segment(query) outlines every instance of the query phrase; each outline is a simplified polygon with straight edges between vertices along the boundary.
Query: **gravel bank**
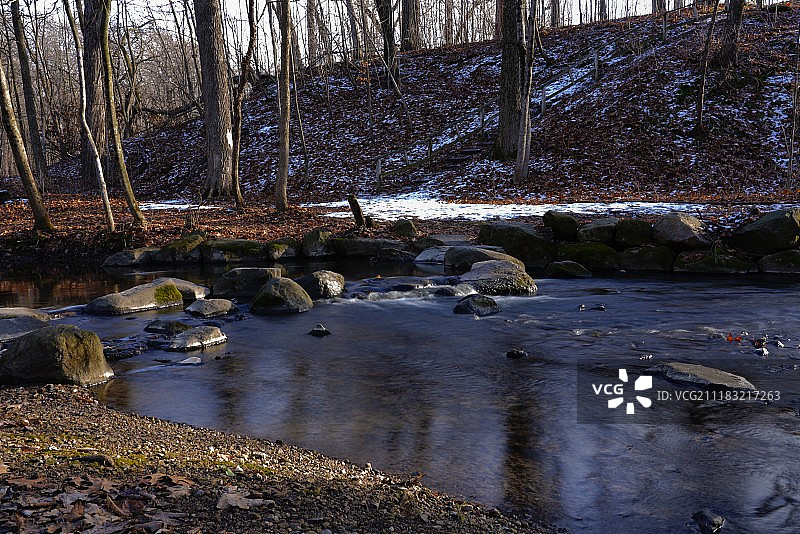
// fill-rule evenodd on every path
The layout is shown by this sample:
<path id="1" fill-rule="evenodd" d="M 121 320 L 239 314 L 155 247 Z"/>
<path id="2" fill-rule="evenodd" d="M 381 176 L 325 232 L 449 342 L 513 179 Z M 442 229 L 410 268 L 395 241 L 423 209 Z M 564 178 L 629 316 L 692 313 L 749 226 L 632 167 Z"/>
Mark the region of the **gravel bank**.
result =
<path id="1" fill-rule="evenodd" d="M 40 387 L 0 388 L 0 532 L 190 532 L 312 532 L 316 533 L 429 532 L 509 532 L 542 533 L 554 530 L 436 493 L 412 478 L 393 476 L 278 442 L 249 438 L 116 411 L 99 404 L 88 389 L 49 385 Z"/>

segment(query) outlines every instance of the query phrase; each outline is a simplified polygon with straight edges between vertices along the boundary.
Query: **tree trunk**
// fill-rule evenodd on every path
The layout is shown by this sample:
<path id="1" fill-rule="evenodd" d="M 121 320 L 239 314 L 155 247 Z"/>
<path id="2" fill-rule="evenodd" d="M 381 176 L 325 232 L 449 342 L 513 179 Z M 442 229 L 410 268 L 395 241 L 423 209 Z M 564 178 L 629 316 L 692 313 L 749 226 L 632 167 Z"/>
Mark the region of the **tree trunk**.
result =
<path id="1" fill-rule="evenodd" d="M 498 135 L 494 149 L 495 156 L 500 159 L 507 159 L 512 158 L 516 155 L 519 137 L 518 132 L 521 109 L 521 77 L 524 64 L 524 47 L 521 47 L 521 41 L 523 17 L 521 0 L 504 0 L 503 10 L 504 14 L 503 21 L 500 84 L 500 110 L 498 130 Z"/>
<path id="2" fill-rule="evenodd" d="M 101 49 L 103 61 L 104 83 L 107 110 L 117 169 L 120 174 L 120 179 L 127 205 L 136 225 L 146 227 L 147 223 L 136 199 L 131 185 L 124 156 L 115 105 L 113 72 L 109 42 L 109 31 L 111 0 L 104 0 L 103 11 L 103 17 L 101 33 Z"/>
<path id="3" fill-rule="evenodd" d="M 278 0 L 279 17 L 279 24 L 281 35 L 281 60 L 278 84 L 278 91 L 280 103 L 280 108 L 278 128 L 278 170 L 275 187 L 275 203 L 277 211 L 285 211 L 288 207 L 287 189 L 290 145 L 289 133 L 291 107 L 290 92 L 290 56 L 291 48 L 290 23 L 291 19 L 289 5 L 289 0 Z"/>
<path id="4" fill-rule="evenodd" d="M 504 4 L 503 0 L 496 0 L 495 18 L 494 31 L 493 36 L 494 40 L 500 40 L 502 36 L 503 3 Z"/>
<path id="5" fill-rule="evenodd" d="M 92 138 L 91 143 L 86 133 L 82 134 L 81 162 L 82 176 L 85 183 L 99 182 L 100 178 L 97 172 L 94 160 L 96 150 L 98 158 L 102 161 L 105 149 L 107 136 L 106 107 L 102 84 L 102 63 L 101 40 L 103 9 L 102 0 L 86 0 L 84 7 L 82 22 L 83 38 L 83 59 L 85 74 L 86 118 Z M 91 148 L 90 144 L 95 144 L 95 150 Z"/>
<path id="6" fill-rule="evenodd" d="M 399 68 L 397 60 L 397 50 L 395 38 L 394 23 L 394 14 L 391 0 L 375 0 L 378 14 L 380 22 L 383 41 L 383 57 L 387 70 L 387 85 L 393 88 L 399 85 Z"/>
<path id="7" fill-rule="evenodd" d="M 551 0 L 550 4 L 551 10 L 550 16 L 551 14 L 550 26 L 554 28 L 559 27 L 561 23 L 560 0 Z"/>
<path id="8" fill-rule="evenodd" d="M 352 59 L 355 61 L 359 60 L 362 56 L 361 51 L 361 45 L 359 35 L 358 24 L 354 6 L 353 4 L 353 0 L 347 0 L 345 2 L 350 31 L 351 45 L 353 48 Z"/>
<path id="9" fill-rule="evenodd" d="M 11 12 L 22 80 L 26 114 L 33 155 L 33 172 L 38 184 L 45 190 L 49 185 L 46 156 L 43 146 L 35 100 L 36 94 L 33 84 L 30 68 L 30 62 L 27 50 L 27 43 L 19 7 L 19 0 L 11 0 Z"/>
<path id="10" fill-rule="evenodd" d="M 422 48 L 420 29 L 420 0 L 402 0 L 401 50 L 405 51 L 416 50 Z"/>
<path id="11" fill-rule="evenodd" d="M 90 160 L 93 165 L 93 173 L 97 178 L 106 217 L 108 232 L 114 232 L 115 225 L 107 190 L 106 183 L 100 158 L 100 153 L 95 142 L 92 131 L 87 119 L 87 103 L 86 78 L 80 39 L 77 26 L 71 9 L 69 0 L 61 0 L 70 26 L 76 53 L 76 61 L 78 69 L 80 100 L 80 106 L 79 115 L 85 140 L 88 145 Z"/>
<path id="12" fill-rule="evenodd" d="M 454 0 L 444 0 L 444 26 L 443 31 L 445 44 L 450 45 L 454 44 Z M 502 2 L 505 0 L 498 0 L 498 2 Z"/>
<path id="13" fill-rule="evenodd" d="M 519 125 L 519 141 L 514 173 L 514 182 L 519 185 L 527 179 L 529 171 L 530 147 L 531 135 L 530 104 L 532 85 L 534 55 L 537 29 L 536 24 L 536 3 L 534 2 L 528 19 L 527 40 L 525 51 L 525 62 L 522 92 L 520 120 Z"/>
<path id="14" fill-rule="evenodd" d="M 239 81 L 235 89 L 233 116 L 233 140 L 232 163 L 233 194 L 237 207 L 244 208 L 244 203 L 241 192 L 239 170 L 239 161 L 241 142 L 242 108 L 245 90 L 251 67 L 251 63 L 255 49 L 257 27 L 255 9 L 255 0 L 248 0 L 247 11 L 250 34 L 246 53 L 242 60 Z"/>
<path id="15" fill-rule="evenodd" d="M 205 129 L 206 137 L 207 173 L 203 193 L 203 197 L 229 197 L 232 192 L 231 157 L 233 145 L 228 70 L 225 52 L 220 2 L 216 0 L 194 0 L 197 38 L 200 56 Z"/>
<path id="16" fill-rule="evenodd" d="M 3 124 L 23 187 L 34 217 L 34 229 L 47 232 L 54 231 L 52 224 L 33 175 L 25 148 L 23 139 L 14 112 L 9 87 L 4 68 L 0 67 L 0 100 Z"/>
<path id="17" fill-rule="evenodd" d="M 697 135 L 702 134 L 704 127 L 703 123 L 705 88 L 708 66 L 708 61 L 710 49 L 710 45 L 713 34 L 719 4 L 715 2 L 706 39 L 702 63 L 702 71 L 698 89 L 698 94 L 696 120 L 695 131 Z"/>
<path id="18" fill-rule="evenodd" d="M 744 4 L 744 0 L 730 0 L 728 6 L 728 13 L 723 28 L 722 44 L 717 59 L 720 66 L 728 68 L 736 66 L 738 62 L 738 45 L 739 35 L 741 27 Z"/>
<path id="19" fill-rule="evenodd" d="M 306 22 L 307 34 L 308 56 L 307 62 L 309 67 L 316 67 L 319 61 L 319 47 L 317 21 L 317 4 L 316 0 L 306 0 Z"/>

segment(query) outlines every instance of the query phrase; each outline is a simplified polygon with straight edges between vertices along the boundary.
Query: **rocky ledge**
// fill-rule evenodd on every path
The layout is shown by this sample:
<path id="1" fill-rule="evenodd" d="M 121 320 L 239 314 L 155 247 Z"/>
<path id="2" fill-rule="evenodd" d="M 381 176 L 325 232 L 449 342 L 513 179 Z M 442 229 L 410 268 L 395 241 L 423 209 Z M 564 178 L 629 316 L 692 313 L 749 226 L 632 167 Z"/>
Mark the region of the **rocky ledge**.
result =
<path id="1" fill-rule="evenodd" d="M 0 531 L 23 532 L 234 532 L 241 533 L 280 532 L 349 533 L 362 532 L 482 532 L 540 533 L 556 531 L 525 520 L 512 518 L 470 502 L 458 501 L 420 485 L 417 478 L 391 475 L 281 443 L 244 437 L 115 411 L 100 404 L 88 389 L 49 385 L 35 388 L 0 388 Z"/>

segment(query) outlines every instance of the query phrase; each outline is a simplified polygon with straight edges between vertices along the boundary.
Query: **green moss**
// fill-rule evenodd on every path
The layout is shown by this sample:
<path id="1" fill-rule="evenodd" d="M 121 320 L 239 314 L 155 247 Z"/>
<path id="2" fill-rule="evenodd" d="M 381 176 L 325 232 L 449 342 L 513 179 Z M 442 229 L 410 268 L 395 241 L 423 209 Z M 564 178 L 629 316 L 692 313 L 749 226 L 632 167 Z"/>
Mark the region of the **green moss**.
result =
<path id="1" fill-rule="evenodd" d="M 173 283 L 166 283 L 159 286 L 155 289 L 154 296 L 156 303 L 160 305 L 175 302 L 182 302 L 182 296 L 180 292 Z"/>
<path id="2" fill-rule="evenodd" d="M 162 250 L 166 250 L 178 252 L 187 252 L 194 249 L 205 241 L 205 237 L 198 234 L 189 234 L 169 243 L 162 248 Z"/>
<path id="3" fill-rule="evenodd" d="M 267 244 L 267 250 L 271 253 L 281 255 L 289 248 L 289 245 L 283 243 L 273 242 Z"/>

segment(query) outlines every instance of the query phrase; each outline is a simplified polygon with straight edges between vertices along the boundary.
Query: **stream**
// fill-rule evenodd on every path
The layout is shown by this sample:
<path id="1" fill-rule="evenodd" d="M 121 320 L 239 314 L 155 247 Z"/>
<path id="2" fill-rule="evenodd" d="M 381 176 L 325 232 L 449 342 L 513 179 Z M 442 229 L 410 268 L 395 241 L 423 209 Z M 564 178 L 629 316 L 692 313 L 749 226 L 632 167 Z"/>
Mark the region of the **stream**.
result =
<path id="1" fill-rule="evenodd" d="M 728 519 L 724 532 L 800 532 L 800 421 L 795 411 L 800 405 L 800 330 L 799 283 L 790 279 L 761 277 L 725 278 L 619 276 L 577 280 L 537 279 L 539 294 L 533 297 L 495 297 L 503 312 L 482 318 L 451 313 L 458 297 L 397 298 L 372 300 L 338 299 L 317 303 L 309 313 L 283 317 L 255 317 L 244 304 L 245 320 L 220 319 L 229 343 L 200 352 L 202 366 L 168 366 L 155 360 L 179 361 L 187 355 L 153 350 L 112 364 L 117 378 L 94 389 L 101 401 L 120 410 L 291 443 L 389 472 L 421 474 L 425 485 L 489 506 L 536 517 L 576 532 L 689 532 L 692 513 L 709 508 Z M 743 375 L 759 390 L 781 393 L 771 402 L 659 402 L 655 392 L 675 387 L 654 376 L 650 417 L 613 412 L 581 386 L 581 377 L 594 383 L 615 382 L 620 368 L 638 377 L 650 366 L 674 360 L 707 365 Z M 18 272 L 0 273 L 0 305 L 63 309 L 167 274 L 210 285 L 222 271 L 187 270 L 116 274 L 88 270 L 51 273 Z M 155 317 L 203 322 L 173 310 L 118 317 L 92 317 L 80 314 L 60 320 L 97 332 L 103 340 L 138 335 Z M 287 266 L 290 277 L 326 267 L 343 273 L 350 282 L 376 275 L 434 275 L 408 265 L 341 263 Z M 755 353 L 749 339 L 765 335 L 782 342 L 783 348 L 770 343 L 767 357 Z M 323 323 L 334 335 L 318 338 L 306 334 L 316 323 Z M 509 359 L 505 353 L 517 347 L 530 353 L 525 359 Z M 729 332 L 743 337 L 742 344 L 725 339 Z"/>

